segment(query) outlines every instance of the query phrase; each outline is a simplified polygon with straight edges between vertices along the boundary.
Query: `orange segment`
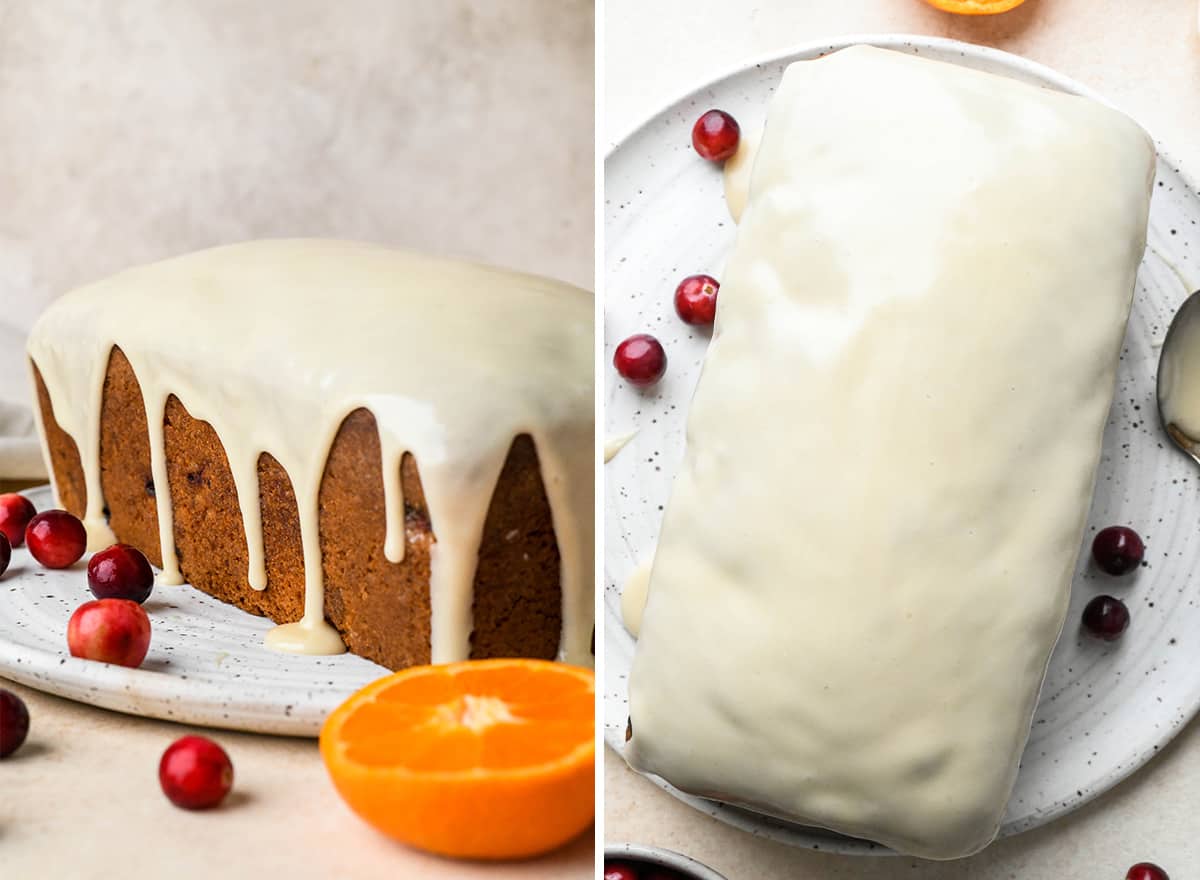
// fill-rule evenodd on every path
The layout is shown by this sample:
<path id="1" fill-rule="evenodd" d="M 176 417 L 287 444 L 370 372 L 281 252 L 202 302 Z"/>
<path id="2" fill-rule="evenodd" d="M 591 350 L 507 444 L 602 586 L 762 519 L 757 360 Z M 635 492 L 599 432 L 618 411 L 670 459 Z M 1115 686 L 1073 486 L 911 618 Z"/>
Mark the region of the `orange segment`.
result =
<path id="1" fill-rule="evenodd" d="M 466 858 L 499 859 L 528 857 L 552 850 L 584 831 L 594 819 L 595 685 L 591 670 L 538 660 L 504 659 L 411 668 L 376 681 L 353 695 L 328 717 L 320 735 L 321 754 L 338 793 L 357 814 L 380 831 L 403 842 L 439 854 Z"/>
<path id="2" fill-rule="evenodd" d="M 973 15 L 988 15 L 1006 12 L 1021 5 L 1025 0 L 924 0 L 929 4 L 941 10 L 958 14 Z"/>

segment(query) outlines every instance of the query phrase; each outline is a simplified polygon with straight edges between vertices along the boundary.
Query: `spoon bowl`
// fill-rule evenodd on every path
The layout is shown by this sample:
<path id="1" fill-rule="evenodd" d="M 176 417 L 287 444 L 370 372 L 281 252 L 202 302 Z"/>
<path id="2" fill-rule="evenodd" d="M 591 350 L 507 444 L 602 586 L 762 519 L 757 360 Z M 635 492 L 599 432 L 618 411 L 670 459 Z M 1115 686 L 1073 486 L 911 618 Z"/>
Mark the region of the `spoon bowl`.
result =
<path id="1" fill-rule="evenodd" d="M 1165 336 L 1159 358 L 1156 387 L 1156 399 L 1159 418 L 1168 436 L 1178 448 L 1200 464 L 1200 290 L 1191 294 L 1176 312 Z"/>

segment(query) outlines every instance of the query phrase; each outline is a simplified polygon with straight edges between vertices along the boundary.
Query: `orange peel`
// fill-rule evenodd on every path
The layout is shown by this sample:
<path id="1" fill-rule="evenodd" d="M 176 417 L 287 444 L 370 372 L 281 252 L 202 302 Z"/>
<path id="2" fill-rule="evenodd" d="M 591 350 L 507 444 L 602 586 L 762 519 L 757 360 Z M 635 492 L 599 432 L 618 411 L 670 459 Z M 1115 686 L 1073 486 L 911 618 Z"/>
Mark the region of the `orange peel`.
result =
<path id="1" fill-rule="evenodd" d="M 1021 5 L 1025 0 L 924 0 L 930 5 L 940 10 L 963 15 L 986 15 L 997 14 L 1009 11 Z"/>

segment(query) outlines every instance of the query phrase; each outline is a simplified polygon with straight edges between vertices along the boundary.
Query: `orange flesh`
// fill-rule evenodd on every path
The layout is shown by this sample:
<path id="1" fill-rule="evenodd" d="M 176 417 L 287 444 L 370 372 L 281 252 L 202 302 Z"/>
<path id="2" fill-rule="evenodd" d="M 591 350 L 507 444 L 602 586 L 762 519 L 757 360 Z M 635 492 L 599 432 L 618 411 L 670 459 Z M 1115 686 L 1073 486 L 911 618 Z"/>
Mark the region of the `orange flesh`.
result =
<path id="1" fill-rule="evenodd" d="M 362 689 L 329 716 L 321 735 L 321 752 L 339 793 L 357 813 L 381 831 L 406 843 L 446 855 L 479 858 L 519 858 L 552 849 L 581 832 L 593 820 L 595 679 L 590 671 L 538 660 L 490 660 L 404 670 Z"/>

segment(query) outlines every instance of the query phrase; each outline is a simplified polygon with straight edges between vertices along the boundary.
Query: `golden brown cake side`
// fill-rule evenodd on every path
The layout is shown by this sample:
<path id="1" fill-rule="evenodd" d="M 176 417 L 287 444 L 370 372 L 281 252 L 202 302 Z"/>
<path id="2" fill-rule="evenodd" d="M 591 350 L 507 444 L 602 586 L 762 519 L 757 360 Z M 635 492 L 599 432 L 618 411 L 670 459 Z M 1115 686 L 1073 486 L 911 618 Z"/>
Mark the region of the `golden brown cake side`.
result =
<path id="1" fill-rule="evenodd" d="M 413 456 L 404 456 L 401 473 L 405 504 L 405 551 L 403 561 L 393 564 L 384 557 L 385 513 L 379 435 L 371 412 L 358 408 L 340 426 L 326 462 L 320 490 L 320 536 L 325 584 L 325 614 L 351 651 L 393 669 L 430 662 L 430 550 L 436 539 Z M 247 581 L 247 544 L 234 482 L 222 442 L 208 423 L 191 418 L 183 400 L 168 399 L 164 429 L 176 545 L 182 574 L 193 586 L 217 598 L 282 624 L 303 617 L 305 580 L 297 504 L 288 475 L 272 456 L 264 452 L 258 464 L 268 588 L 254 591 Z M 520 656 L 554 658 L 558 651 L 563 619 L 559 554 L 534 442 L 521 434 L 512 443 L 488 510 L 474 584 L 472 657 Z M 101 483 L 109 524 L 118 539 L 139 548 L 158 566 L 161 557 L 148 425 L 138 380 L 120 348 L 113 348 L 105 375 L 100 423 Z M 57 423 L 45 385 L 35 363 L 34 372 L 50 461 L 62 504 L 81 516 L 88 501 L 80 458 L 75 442 Z"/>

